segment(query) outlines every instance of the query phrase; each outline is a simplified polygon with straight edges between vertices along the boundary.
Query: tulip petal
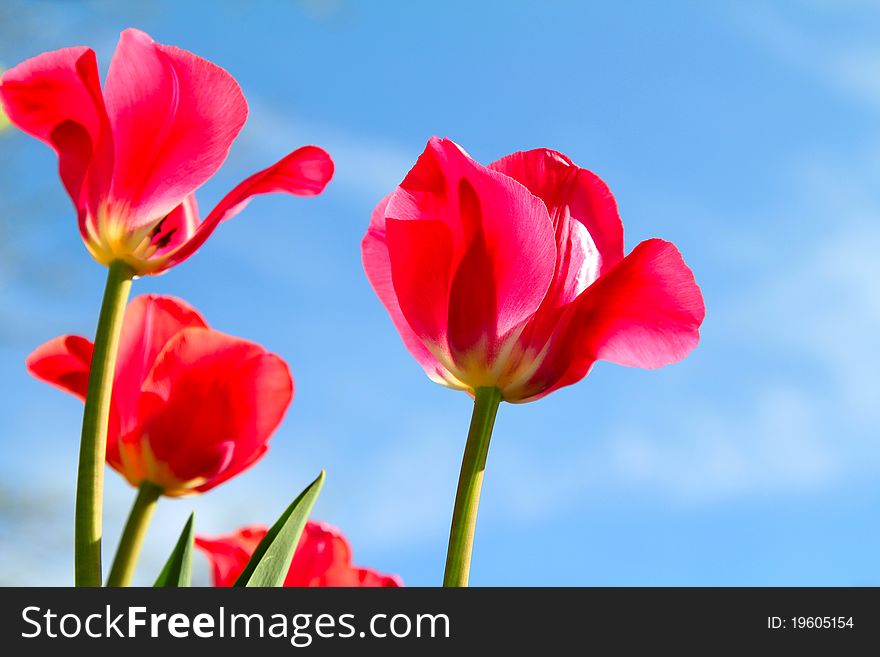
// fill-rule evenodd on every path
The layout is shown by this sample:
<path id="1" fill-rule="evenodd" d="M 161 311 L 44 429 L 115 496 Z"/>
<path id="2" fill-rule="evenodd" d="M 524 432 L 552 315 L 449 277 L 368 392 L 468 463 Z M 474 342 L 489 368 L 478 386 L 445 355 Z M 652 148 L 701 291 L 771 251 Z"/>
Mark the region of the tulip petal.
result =
<path id="1" fill-rule="evenodd" d="M 679 361 L 695 348 L 699 340 L 699 328 L 705 316 L 705 308 L 701 292 L 677 248 L 672 243 L 658 239 L 650 239 L 640 244 L 616 267 L 586 292 L 579 313 L 583 319 L 583 326 L 589 327 L 591 349 L 596 358 L 627 366 L 654 369 Z"/>
<path id="2" fill-rule="evenodd" d="M 9 119 L 22 130 L 51 146 L 59 156 L 60 177 L 80 216 L 80 228 L 84 232 L 85 204 L 83 193 L 88 172 L 91 166 L 94 184 L 107 184 L 112 168 L 112 146 L 109 135 L 107 115 L 102 95 L 95 53 L 90 49 L 83 47 L 71 47 L 38 55 L 5 72 L 0 79 L 0 100 Z"/>
<path id="3" fill-rule="evenodd" d="M 229 73 L 212 63 L 184 50 L 156 43 L 145 33 L 134 28 L 123 32 L 111 63 L 105 87 L 105 97 L 114 139 L 115 165 L 109 213 L 118 212 L 132 230 L 160 220 L 219 169 L 247 117 L 247 104 L 237 83 Z"/>
<path id="4" fill-rule="evenodd" d="M 394 286 L 402 313 L 413 330 L 427 346 L 448 344 L 452 356 L 458 363 L 478 357 L 485 364 L 539 307 L 550 285 L 555 266 L 556 250 L 552 224 L 544 204 L 521 184 L 474 162 L 454 142 L 432 138 L 419 160 L 389 200 L 386 210 L 386 233 Z"/>
<path id="5" fill-rule="evenodd" d="M 531 382 L 538 394 L 523 393 L 518 401 L 531 401 L 562 387 L 576 382 L 585 377 L 596 360 L 605 360 L 621 365 L 651 369 L 658 368 L 681 360 L 695 348 L 699 340 L 699 329 L 705 315 L 703 298 L 692 273 L 673 244 L 659 239 L 650 239 L 641 243 L 609 273 L 603 276 L 582 294 L 563 319 L 546 355 Z"/>
<path id="6" fill-rule="evenodd" d="M 317 146 L 304 146 L 294 151 L 269 167 L 251 176 L 237 186 L 221 200 L 204 221 L 197 226 L 191 238 L 174 250 L 165 254 L 165 259 L 159 271 L 163 270 L 188 258 L 202 245 L 220 222 L 232 218 L 244 209 L 254 196 L 263 194 L 283 192 L 300 196 L 313 196 L 321 193 L 332 177 L 334 170 L 334 164 L 328 153 Z"/>
<path id="7" fill-rule="evenodd" d="M 352 565 L 352 551 L 349 543 L 339 530 L 326 523 L 310 521 L 307 525 L 294 557 L 285 586 L 334 587 L 401 587 L 402 583 L 399 577 L 381 574 L 371 569 L 357 567 Z"/>
<path id="8" fill-rule="evenodd" d="M 236 452 L 233 448 L 231 456 L 236 458 L 235 467 L 229 467 L 233 464 L 231 458 L 222 464 L 218 471 L 214 475 L 210 476 L 210 481 L 196 488 L 201 493 L 217 486 L 241 472 L 246 470 L 261 459 L 265 455 L 268 450 L 268 444 L 263 444 L 252 450 L 249 453 L 241 451 Z M 236 447 L 233 443 L 232 448 Z"/>
<path id="9" fill-rule="evenodd" d="M 374 588 L 391 588 L 402 587 L 403 583 L 400 577 L 395 575 L 387 575 L 379 573 L 371 569 L 355 567 L 350 571 L 353 576 L 350 581 L 350 583 L 346 583 L 345 586 L 353 587 Z"/>
<path id="10" fill-rule="evenodd" d="M 205 320 L 193 307 L 180 299 L 168 296 L 142 295 L 132 300 L 126 309 L 117 360 L 112 403 L 114 416 L 119 424 L 115 427 L 111 426 L 109 443 L 113 442 L 114 437 L 128 434 L 136 427 L 138 420 L 138 406 L 143 384 L 158 356 L 172 338 L 184 329 L 190 327 L 207 327 Z"/>
<path id="11" fill-rule="evenodd" d="M 256 455 L 264 452 L 266 442 L 279 424 L 292 399 L 293 383 L 287 366 L 282 359 L 253 343 L 204 328 L 187 328 L 176 334 L 166 345 L 143 384 L 139 407 L 139 433 L 145 437 L 156 460 L 167 465 L 179 483 L 197 482 L 194 487 L 200 491 L 207 490 L 252 464 Z M 166 494 L 183 494 L 184 491 L 173 490 L 164 482 L 155 482 L 166 487 Z"/>
<path id="12" fill-rule="evenodd" d="M 309 522 L 305 528 L 291 564 L 290 570 L 285 581 L 286 587 L 325 587 L 339 585 L 332 582 L 340 580 L 340 574 L 332 571 L 342 571 L 342 578 L 345 571 L 351 569 L 351 548 L 347 541 L 338 531 L 323 523 Z"/>
<path id="13" fill-rule="evenodd" d="M 27 370 L 36 378 L 51 384 L 85 401 L 94 343 L 80 336 L 68 335 L 55 338 L 35 349 L 26 359 Z"/>
<path id="14" fill-rule="evenodd" d="M 623 227 L 614 197 L 606 184 L 595 174 L 574 164 L 569 158 L 559 152 L 548 149 L 537 149 L 511 154 L 492 163 L 488 167 L 516 179 L 544 201 L 555 224 L 566 221 L 568 216 L 585 226 L 596 248 L 599 262 L 590 267 L 597 272 L 586 284 L 590 283 L 599 274 L 607 272 L 624 257 Z"/>
<path id="15" fill-rule="evenodd" d="M 195 194 L 189 194 L 182 203 L 173 210 L 158 224 L 154 227 L 150 236 L 151 244 L 157 248 L 149 260 L 161 262 L 168 254 L 172 254 L 195 234 L 199 225 L 199 213 L 197 201 Z"/>
<path id="16" fill-rule="evenodd" d="M 388 312 L 406 347 L 431 379 L 439 383 L 448 382 L 452 376 L 440 362 L 427 348 L 408 323 L 401 310 L 392 282 L 392 274 L 387 242 L 385 219 L 385 210 L 390 198 L 389 194 L 380 201 L 372 213 L 369 229 L 362 242 L 362 257 L 364 268 L 371 285 Z M 444 280 L 440 280 L 437 292 L 443 294 L 448 283 Z M 433 254 L 437 254 L 438 243 L 435 242 Z"/>
<path id="17" fill-rule="evenodd" d="M 195 544 L 207 557 L 211 565 L 213 582 L 215 587 L 231 587 L 244 569 L 257 546 L 269 530 L 265 526 L 255 525 L 242 528 L 230 535 L 214 538 L 196 536 Z"/>
<path id="18" fill-rule="evenodd" d="M 384 575 L 370 569 L 353 566 L 350 545 L 340 531 L 325 523 L 308 520 L 299 541 L 288 574 L 284 582 L 284 587 L 399 587 L 403 584 L 398 576 Z M 214 538 L 196 536 L 195 545 L 205 553 L 211 565 L 214 587 L 232 586 L 240 575 L 256 548 L 268 531 L 264 526 L 254 525 L 242 528 L 231 534 Z"/>

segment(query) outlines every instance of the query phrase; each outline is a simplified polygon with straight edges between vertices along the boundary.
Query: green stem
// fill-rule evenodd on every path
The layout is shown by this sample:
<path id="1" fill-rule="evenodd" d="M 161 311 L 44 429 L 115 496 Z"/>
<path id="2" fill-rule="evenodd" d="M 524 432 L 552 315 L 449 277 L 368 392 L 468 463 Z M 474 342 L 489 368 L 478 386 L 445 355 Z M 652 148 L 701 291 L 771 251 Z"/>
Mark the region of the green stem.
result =
<path id="1" fill-rule="evenodd" d="M 107 587 L 118 587 L 129 586 L 134 573 L 145 535 L 156 506 L 157 501 L 163 491 L 160 487 L 150 482 L 145 481 L 140 485 L 136 498 L 121 536 L 119 544 L 107 581 Z"/>
<path id="2" fill-rule="evenodd" d="M 474 407 L 461 468 L 454 508 L 448 548 L 444 583 L 444 587 L 466 587 L 468 582 L 474 535 L 481 489 L 489 446 L 496 415 L 501 401 L 501 391 L 494 387 L 476 388 Z"/>
<path id="3" fill-rule="evenodd" d="M 75 586 L 100 586 L 102 578 L 101 557 L 103 484 L 106 445 L 113 378 L 125 307 L 130 291 L 133 270 L 122 261 L 113 261 L 110 266 L 96 333 L 83 419 L 78 471 L 75 516 Z"/>

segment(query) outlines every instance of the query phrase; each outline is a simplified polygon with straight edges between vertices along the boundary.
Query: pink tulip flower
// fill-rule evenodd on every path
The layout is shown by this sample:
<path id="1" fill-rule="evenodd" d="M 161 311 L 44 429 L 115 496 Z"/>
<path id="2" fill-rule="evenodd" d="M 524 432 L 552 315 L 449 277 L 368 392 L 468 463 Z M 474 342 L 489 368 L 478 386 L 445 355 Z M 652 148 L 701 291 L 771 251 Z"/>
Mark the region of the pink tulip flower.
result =
<path id="1" fill-rule="evenodd" d="M 373 570 L 352 565 L 352 553 L 350 545 L 340 531 L 324 523 L 308 521 L 301 536 L 284 583 L 284 587 L 399 587 L 403 584 L 398 576 L 384 575 Z M 268 531 L 264 526 L 242 527 L 232 534 L 213 538 L 197 536 L 194 543 L 206 554 L 211 564 L 213 581 L 215 587 L 228 587 L 233 585 L 246 566 L 251 556 Z"/>
<path id="2" fill-rule="evenodd" d="M 333 175 L 333 164 L 327 152 L 315 146 L 303 146 L 237 186 L 201 221 L 194 193 L 221 167 L 249 112 L 238 82 L 222 68 L 185 50 L 154 42 L 146 33 L 130 28 L 122 33 L 102 90 L 94 51 L 85 47 L 71 47 L 41 54 L 10 69 L 0 77 L 0 102 L 13 125 L 51 146 L 58 154 L 60 178 L 76 209 L 80 234 L 91 255 L 103 265 L 122 260 L 138 275 L 157 274 L 185 260 L 201 246 L 221 221 L 237 215 L 254 195 L 279 191 L 307 197 L 320 193 Z"/>
<path id="3" fill-rule="evenodd" d="M 366 274 L 410 352 L 434 381 L 455 389 L 499 388 L 504 402 L 529 402 L 584 378 L 597 360 L 654 369 L 683 359 L 697 344 L 705 312 L 702 296 L 692 273 L 673 244 L 656 238 L 644 241 L 624 257 L 623 228 L 613 196 L 604 182 L 560 153 L 547 149 L 516 153 L 483 167 L 451 140 L 434 138 L 400 185 L 377 205 L 361 247 Z"/>

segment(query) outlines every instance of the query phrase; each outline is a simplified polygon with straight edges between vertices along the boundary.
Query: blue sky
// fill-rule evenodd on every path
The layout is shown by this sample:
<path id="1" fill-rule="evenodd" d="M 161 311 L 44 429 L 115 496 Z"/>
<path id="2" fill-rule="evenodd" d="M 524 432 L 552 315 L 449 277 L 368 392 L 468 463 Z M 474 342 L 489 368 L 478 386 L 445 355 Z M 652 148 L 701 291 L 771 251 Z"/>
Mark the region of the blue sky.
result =
<path id="1" fill-rule="evenodd" d="M 661 236 L 678 244 L 703 290 L 708 310 L 701 345 L 684 363 L 652 372 L 599 364 L 586 380 L 536 403 L 502 407 L 489 457 L 471 578 L 474 585 L 851 585 L 880 583 L 880 391 L 876 373 L 880 355 L 880 271 L 875 246 L 880 238 L 880 85 L 879 8 L 872 2 L 724 3 L 355 2 L 321 2 L 5 3 L 0 12 L 0 63 L 8 66 L 44 50 L 78 44 L 94 46 L 105 68 L 120 30 L 130 26 L 211 59 L 236 75 L 251 105 L 250 119 L 224 168 L 199 194 L 206 208 L 239 180 L 304 142 L 327 147 L 337 163 L 337 177 L 317 199 L 261 198 L 217 232 L 195 257 L 166 275 L 136 282 L 134 291 L 176 294 L 196 305 L 216 328 L 260 342 L 289 361 L 297 383 L 296 399 L 265 460 L 245 474 L 198 499 L 162 501 L 145 548 L 140 581 L 150 582 L 191 508 L 203 533 L 221 533 L 250 522 L 270 522 L 322 466 L 329 477 L 315 513 L 350 536 L 357 563 L 400 574 L 409 585 L 439 584 L 454 492 L 471 400 L 430 382 L 407 353 L 361 271 L 359 245 L 374 203 L 400 181 L 432 134 L 451 137 L 484 163 L 516 150 L 545 146 L 561 150 L 608 181 L 620 204 L 628 250 L 647 237 Z M 105 272 L 85 253 L 50 150 L 18 133 L 0 136 L 0 375 L 5 423 L 0 471 L 0 582 L 70 583 L 73 483 L 81 410 L 79 403 L 27 377 L 22 360 L 32 347 L 62 332 L 92 333 Z M 107 559 L 132 498 L 133 491 L 112 471 L 107 478 Z"/>

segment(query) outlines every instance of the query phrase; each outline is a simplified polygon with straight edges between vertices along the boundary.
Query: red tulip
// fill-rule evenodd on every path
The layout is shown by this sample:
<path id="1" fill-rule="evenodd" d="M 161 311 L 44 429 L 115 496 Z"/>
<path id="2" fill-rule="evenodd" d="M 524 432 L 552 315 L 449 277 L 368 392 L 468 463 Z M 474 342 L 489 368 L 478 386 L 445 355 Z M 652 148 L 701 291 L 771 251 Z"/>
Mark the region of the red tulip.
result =
<path id="1" fill-rule="evenodd" d="M 611 191 L 596 175 L 575 165 L 565 155 L 545 149 L 516 153 L 483 167 L 452 141 L 433 138 L 403 182 L 375 208 L 362 248 L 366 273 L 406 345 L 433 381 L 472 393 L 482 387 L 498 387 L 507 402 L 528 402 L 585 377 L 597 359 L 648 369 L 682 360 L 696 345 L 705 311 L 700 290 L 674 244 L 658 239 L 646 240 L 624 258 L 622 225 Z"/>
<path id="2" fill-rule="evenodd" d="M 237 186 L 200 223 L 194 192 L 219 169 L 247 117 L 247 104 L 237 83 L 225 70 L 182 49 L 157 43 L 140 30 L 128 29 L 122 33 L 102 91 L 94 50 L 77 46 L 41 54 L 5 72 L 0 79 L 0 101 L 13 124 L 51 146 L 58 153 L 60 177 L 76 208 L 81 236 L 93 257 L 105 266 L 115 259 L 127 262 L 138 275 L 159 273 L 187 258 L 203 243 L 220 222 L 240 212 L 252 196 L 276 191 L 310 197 L 321 192 L 333 174 L 333 163 L 326 152 L 314 146 L 302 147 Z"/>
<path id="3" fill-rule="evenodd" d="M 293 396 L 293 383 L 285 361 L 254 343 L 212 330 L 194 308 L 176 298 L 147 295 L 135 298 L 126 310 L 113 388 L 106 460 L 135 487 L 146 481 L 159 486 L 165 496 L 181 496 L 207 491 L 254 464 L 266 452 L 268 439 L 280 423 Z M 26 360 L 29 373 L 84 400 L 86 393 L 93 344 L 80 336 L 61 336 L 37 348 Z"/>
<path id="4" fill-rule="evenodd" d="M 284 586 L 289 587 L 400 587 L 402 583 L 399 577 L 380 574 L 372 570 L 353 566 L 351 560 L 351 549 L 345 537 L 336 529 L 324 523 L 309 521 L 306 525 L 295 552 Z M 232 534 L 215 538 L 196 537 L 195 544 L 207 555 L 212 567 L 214 586 L 227 587 L 232 585 L 244 569 L 255 549 L 267 532 L 267 528 L 260 526 L 251 526 L 240 529 Z"/>

